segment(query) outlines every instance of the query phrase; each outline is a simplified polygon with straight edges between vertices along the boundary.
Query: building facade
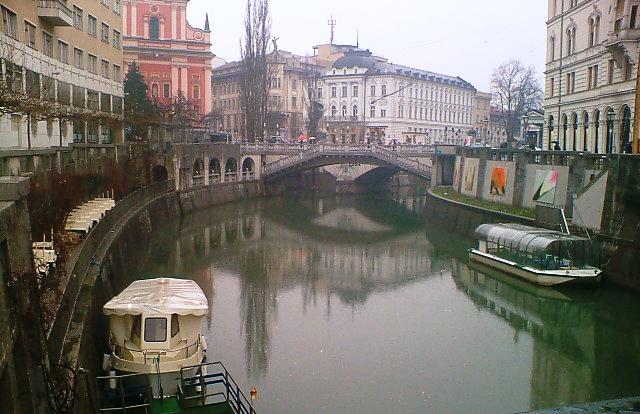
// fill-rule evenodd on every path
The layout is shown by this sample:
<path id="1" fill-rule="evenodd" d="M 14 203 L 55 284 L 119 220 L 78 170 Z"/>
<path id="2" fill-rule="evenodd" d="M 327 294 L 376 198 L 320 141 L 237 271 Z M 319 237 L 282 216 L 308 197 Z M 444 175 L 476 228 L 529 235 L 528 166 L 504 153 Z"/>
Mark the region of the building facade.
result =
<path id="1" fill-rule="evenodd" d="M 312 58 L 296 55 L 286 51 L 280 50 L 269 55 L 270 86 L 268 104 L 268 113 L 265 122 L 265 136 L 286 140 L 295 139 L 306 130 L 307 119 L 306 114 L 307 108 L 306 83 L 310 75 L 319 70 Z M 244 139 L 244 121 L 241 97 L 241 86 L 240 79 L 243 66 L 241 62 L 231 62 L 216 69 L 212 80 L 213 110 L 216 120 L 213 129 L 217 131 L 227 133 L 234 139 Z"/>
<path id="2" fill-rule="evenodd" d="M 42 0 L 37 2 L 21 0 L 0 0 L 2 19 L 0 30 L 0 55 L 2 75 L 0 82 L 0 148 L 31 148 L 67 145 L 71 142 L 108 143 L 122 141 L 123 88 L 122 83 L 123 64 L 121 0 Z"/>
<path id="3" fill-rule="evenodd" d="M 549 19 L 547 23 L 547 56 L 544 105 L 546 126 L 543 148 L 550 149 L 558 146 L 562 149 L 606 153 L 632 152 L 633 117 L 638 65 L 638 43 L 640 36 L 638 17 L 638 8 L 640 4 L 637 0 L 548 0 Z"/>
<path id="4" fill-rule="evenodd" d="M 193 28 L 186 18 L 188 0 L 124 0 L 122 16 L 124 23 L 124 56 L 125 64 L 136 62 L 147 83 L 150 95 L 161 104 L 170 104 L 174 98 L 180 94 L 187 99 L 196 118 L 202 118 L 212 110 L 211 87 L 212 61 L 214 57 L 211 51 L 211 35 L 207 15 L 203 29 Z"/>
<path id="5" fill-rule="evenodd" d="M 346 143 L 367 142 L 422 144 L 449 143 L 462 145 L 475 124 L 473 117 L 476 90 L 472 85 L 460 78 L 407 67 L 395 64 L 382 57 L 374 56 L 369 50 L 353 49 L 348 51 L 325 72 L 322 89 L 318 93 L 323 102 L 326 131 L 329 141 Z"/>

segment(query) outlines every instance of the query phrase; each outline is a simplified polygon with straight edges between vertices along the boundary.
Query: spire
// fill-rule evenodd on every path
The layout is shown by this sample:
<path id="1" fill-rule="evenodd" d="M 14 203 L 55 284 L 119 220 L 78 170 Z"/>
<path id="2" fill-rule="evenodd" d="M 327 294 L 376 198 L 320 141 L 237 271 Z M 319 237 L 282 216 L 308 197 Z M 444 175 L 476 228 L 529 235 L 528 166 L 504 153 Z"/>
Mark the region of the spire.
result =
<path id="1" fill-rule="evenodd" d="M 356 44 L 356 48 L 359 49 L 359 29 L 357 29 Z"/>
<path id="2" fill-rule="evenodd" d="M 206 16 L 204 30 L 206 31 L 210 31 L 210 27 L 208 13 L 206 13 Z"/>

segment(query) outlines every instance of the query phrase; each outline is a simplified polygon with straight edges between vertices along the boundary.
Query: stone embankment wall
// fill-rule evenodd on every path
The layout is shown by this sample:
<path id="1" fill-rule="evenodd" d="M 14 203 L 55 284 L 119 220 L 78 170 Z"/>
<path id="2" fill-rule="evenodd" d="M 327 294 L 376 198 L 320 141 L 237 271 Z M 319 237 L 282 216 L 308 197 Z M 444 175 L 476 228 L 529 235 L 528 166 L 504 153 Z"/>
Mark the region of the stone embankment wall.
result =
<path id="1" fill-rule="evenodd" d="M 90 412 L 94 409 L 96 392 L 93 378 L 97 375 L 101 375 L 102 355 L 107 352 L 105 338 L 107 330 L 106 319 L 102 315 L 102 306 L 132 281 L 136 279 L 136 275 L 129 275 L 123 280 L 115 275 L 122 275 L 129 262 L 140 259 L 139 251 L 141 246 L 146 245 L 157 230 L 168 225 L 179 225 L 176 219 L 195 211 L 229 202 L 244 200 L 261 196 L 263 192 L 262 182 L 254 181 L 249 182 L 223 183 L 205 187 L 196 187 L 183 192 L 169 191 L 156 193 L 140 200 L 138 205 L 130 208 L 128 213 L 114 222 L 111 230 L 106 234 L 100 234 L 101 242 L 91 242 L 97 246 L 91 261 L 86 267 L 86 274 L 79 290 L 62 347 L 62 360 L 74 369 L 83 368 L 88 371 L 87 378 L 78 382 L 78 396 L 76 408 L 77 413 Z"/>

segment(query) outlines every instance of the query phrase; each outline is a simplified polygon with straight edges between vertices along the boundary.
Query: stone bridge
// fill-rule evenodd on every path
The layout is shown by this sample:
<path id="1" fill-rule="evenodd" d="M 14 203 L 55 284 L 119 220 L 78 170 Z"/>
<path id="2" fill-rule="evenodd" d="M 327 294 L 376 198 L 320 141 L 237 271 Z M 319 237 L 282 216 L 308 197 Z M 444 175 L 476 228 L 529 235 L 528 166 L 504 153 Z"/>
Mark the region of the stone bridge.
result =
<path id="1" fill-rule="evenodd" d="M 426 179 L 431 179 L 431 163 L 435 148 L 428 146 L 406 146 L 386 147 L 375 145 L 343 145 L 305 144 L 301 145 L 273 144 L 231 144 L 196 143 L 192 144 L 177 144 L 168 152 L 156 158 L 152 173 L 156 181 L 174 179 L 179 190 L 225 182 L 233 182 L 272 179 L 288 174 L 325 166 L 343 164 L 352 164 L 370 165 L 408 173 Z"/>

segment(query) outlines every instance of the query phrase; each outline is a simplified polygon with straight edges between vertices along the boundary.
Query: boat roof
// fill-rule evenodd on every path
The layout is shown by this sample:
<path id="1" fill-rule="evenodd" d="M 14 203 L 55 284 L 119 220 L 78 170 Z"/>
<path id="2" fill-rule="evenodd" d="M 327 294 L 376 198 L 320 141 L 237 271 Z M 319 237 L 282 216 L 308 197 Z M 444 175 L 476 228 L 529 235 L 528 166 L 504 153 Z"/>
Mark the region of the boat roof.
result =
<path id="1" fill-rule="evenodd" d="M 591 242 L 588 239 L 548 229 L 523 225 L 515 223 L 502 223 L 500 224 L 483 224 L 477 227 L 475 231 L 475 236 L 478 240 L 490 242 L 522 251 L 534 253 L 548 250 L 555 243 L 569 243 L 574 244 L 587 243 Z"/>
<path id="2" fill-rule="evenodd" d="M 139 280 L 132 283 L 118 295 L 112 299 L 102 308 L 105 315 L 140 315 L 141 313 L 190 315 L 200 316 L 208 314 L 208 304 L 207 299 L 202 290 L 194 281 L 190 280 L 167 278 L 160 278 L 156 279 Z"/>

